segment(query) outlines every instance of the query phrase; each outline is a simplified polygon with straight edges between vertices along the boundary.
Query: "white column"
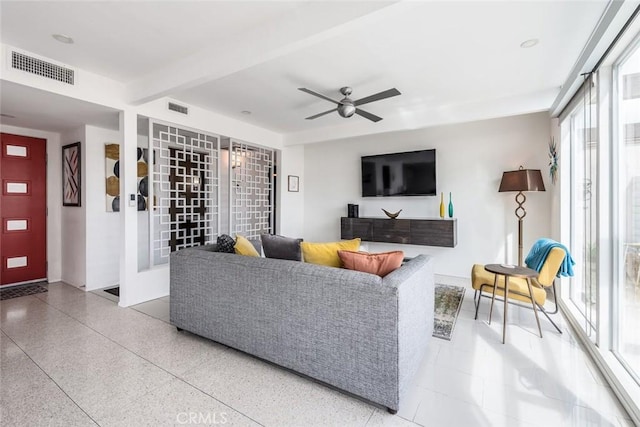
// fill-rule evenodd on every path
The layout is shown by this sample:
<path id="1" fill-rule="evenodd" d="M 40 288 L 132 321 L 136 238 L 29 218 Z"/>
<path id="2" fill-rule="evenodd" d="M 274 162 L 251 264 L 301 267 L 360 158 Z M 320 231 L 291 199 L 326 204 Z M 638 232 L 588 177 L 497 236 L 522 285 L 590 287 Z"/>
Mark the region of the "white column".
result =
<path id="1" fill-rule="evenodd" d="M 137 201 L 130 207 L 130 197 L 137 194 L 137 116 L 134 110 L 126 109 L 120 113 L 120 130 L 123 142 L 120 148 L 120 216 L 121 220 L 120 225 L 121 246 L 120 257 L 120 289 L 119 306 L 126 307 L 130 305 L 135 293 L 133 288 L 135 285 L 138 271 L 137 248 L 138 244 L 137 237 Z"/>

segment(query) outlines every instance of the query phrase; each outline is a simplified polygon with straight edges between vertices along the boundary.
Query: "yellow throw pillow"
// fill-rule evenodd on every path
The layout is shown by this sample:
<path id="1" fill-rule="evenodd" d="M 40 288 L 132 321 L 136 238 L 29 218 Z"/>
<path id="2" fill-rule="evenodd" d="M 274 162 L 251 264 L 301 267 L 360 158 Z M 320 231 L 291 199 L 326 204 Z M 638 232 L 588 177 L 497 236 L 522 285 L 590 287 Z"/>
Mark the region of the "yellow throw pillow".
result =
<path id="1" fill-rule="evenodd" d="M 260 255 L 250 241 L 244 237 L 240 235 L 236 235 L 236 242 L 234 246 L 235 253 L 241 255 L 247 256 L 260 257 Z"/>
<path id="2" fill-rule="evenodd" d="M 359 251 L 361 238 L 357 238 L 350 240 L 337 242 L 323 243 L 300 242 L 304 261 L 308 263 L 336 267 L 341 267 L 342 263 L 338 254 L 338 250 Z"/>

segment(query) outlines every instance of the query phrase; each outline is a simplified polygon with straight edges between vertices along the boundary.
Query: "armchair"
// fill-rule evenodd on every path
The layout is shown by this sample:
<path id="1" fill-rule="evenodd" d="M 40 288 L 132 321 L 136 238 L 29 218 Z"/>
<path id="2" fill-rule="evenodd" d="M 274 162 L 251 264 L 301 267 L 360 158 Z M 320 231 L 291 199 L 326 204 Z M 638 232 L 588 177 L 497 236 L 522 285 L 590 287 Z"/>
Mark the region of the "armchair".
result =
<path id="1" fill-rule="evenodd" d="M 547 318 L 559 333 L 563 333 L 560 329 L 549 316 L 549 314 L 554 314 L 558 312 L 557 295 L 555 284 L 555 278 L 560 269 L 566 254 L 564 250 L 555 246 L 550 251 L 539 273 L 538 277 L 532 280 L 532 285 L 533 301 L 537 307 Z M 491 298 L 493 291 L 495 279 L 495 274 L 488 272 L 481 264 L 475 264 L 472 268 L 472 286 L 475 291 L 474 298 L 476 305 L 475 319 L 477 319 L 480 304 L 482 296 Z M 509 279 L 509 286 L 508 299 L 523 302 L 528 304 L 517 304 L 521 306 L 532 309 L 532 303 L 526 279 L 514 277 Z M 550 312 L 546 311 L 544 307 L 547 297 L 547 293 L 546 289 L 551 287 L 553 291 L 553 295 L 555 306 L 554 311 Z M 504 276 L 499 276 L 495 294 L 504 298 Z M 489 295 L 482 295 L 486 293 Z"/>

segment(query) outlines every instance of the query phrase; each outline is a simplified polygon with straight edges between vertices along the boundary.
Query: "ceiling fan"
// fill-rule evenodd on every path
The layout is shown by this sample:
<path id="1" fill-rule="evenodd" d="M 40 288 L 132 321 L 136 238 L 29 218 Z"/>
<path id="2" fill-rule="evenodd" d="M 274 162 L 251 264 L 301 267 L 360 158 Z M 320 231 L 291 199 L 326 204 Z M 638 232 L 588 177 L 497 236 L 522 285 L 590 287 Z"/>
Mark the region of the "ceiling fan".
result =
<path id="1" fill-rule="evenodd" d="M 337 111 L 341 117 L 348 118 L 356 114 L 375 122 L 382 120 L 382 118 L 363 110 L 357 107 L 366 104 L 402 94 L 395 88 L 389 89 L 354 101 L 348 97 L 352 94 L 352 87 L 342 87 L 339 92 L 345 97 L 341 100 L 337 101 L 306 88 L 298 88 L 299 90 L 331 102 L 337 104 L 336 108 L 311 116 L 305 119 L 312 120 L 335 111 Z"/>

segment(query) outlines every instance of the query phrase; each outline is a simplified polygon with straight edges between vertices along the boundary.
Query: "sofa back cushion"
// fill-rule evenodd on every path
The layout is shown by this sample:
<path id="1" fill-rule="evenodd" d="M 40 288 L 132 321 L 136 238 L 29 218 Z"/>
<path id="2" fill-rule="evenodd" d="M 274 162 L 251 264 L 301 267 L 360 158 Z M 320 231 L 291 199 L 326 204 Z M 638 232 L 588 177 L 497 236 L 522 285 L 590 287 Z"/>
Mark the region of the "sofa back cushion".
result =
<path id="1" fill-rule="evenodd" d="M 291 238 L 277 235 L 263 234 L 261 236 L 262 247 L 265 257 L 270 258 L 289 260 L 298 261 L 302 261 L 302 253 L 300 245 L 303 239 L 299 238 Z"/>
<path id="2" fill-rule="evenodd" d="M 324 243 L 319 243 L 301 242 L 301 246 L 303 257 L 305 262 L 315 264 L 336 267 L 341 267 L 342 263 L 338 254 L 338 250 L 357 251 L 359 250 L 361 238 L 356 238 L 354 239 L 345 241 Z"/>
<path id="3" fill-rule="evenodd" d="M 356 252 L 352 251 L 340 250 L 338 254 L 346 269 L 359 271 L 374 274 L 383 277 L 400 267 L 404 258 L 404 253 L 401 251 L 396 251 L 381 253 Z"/>

